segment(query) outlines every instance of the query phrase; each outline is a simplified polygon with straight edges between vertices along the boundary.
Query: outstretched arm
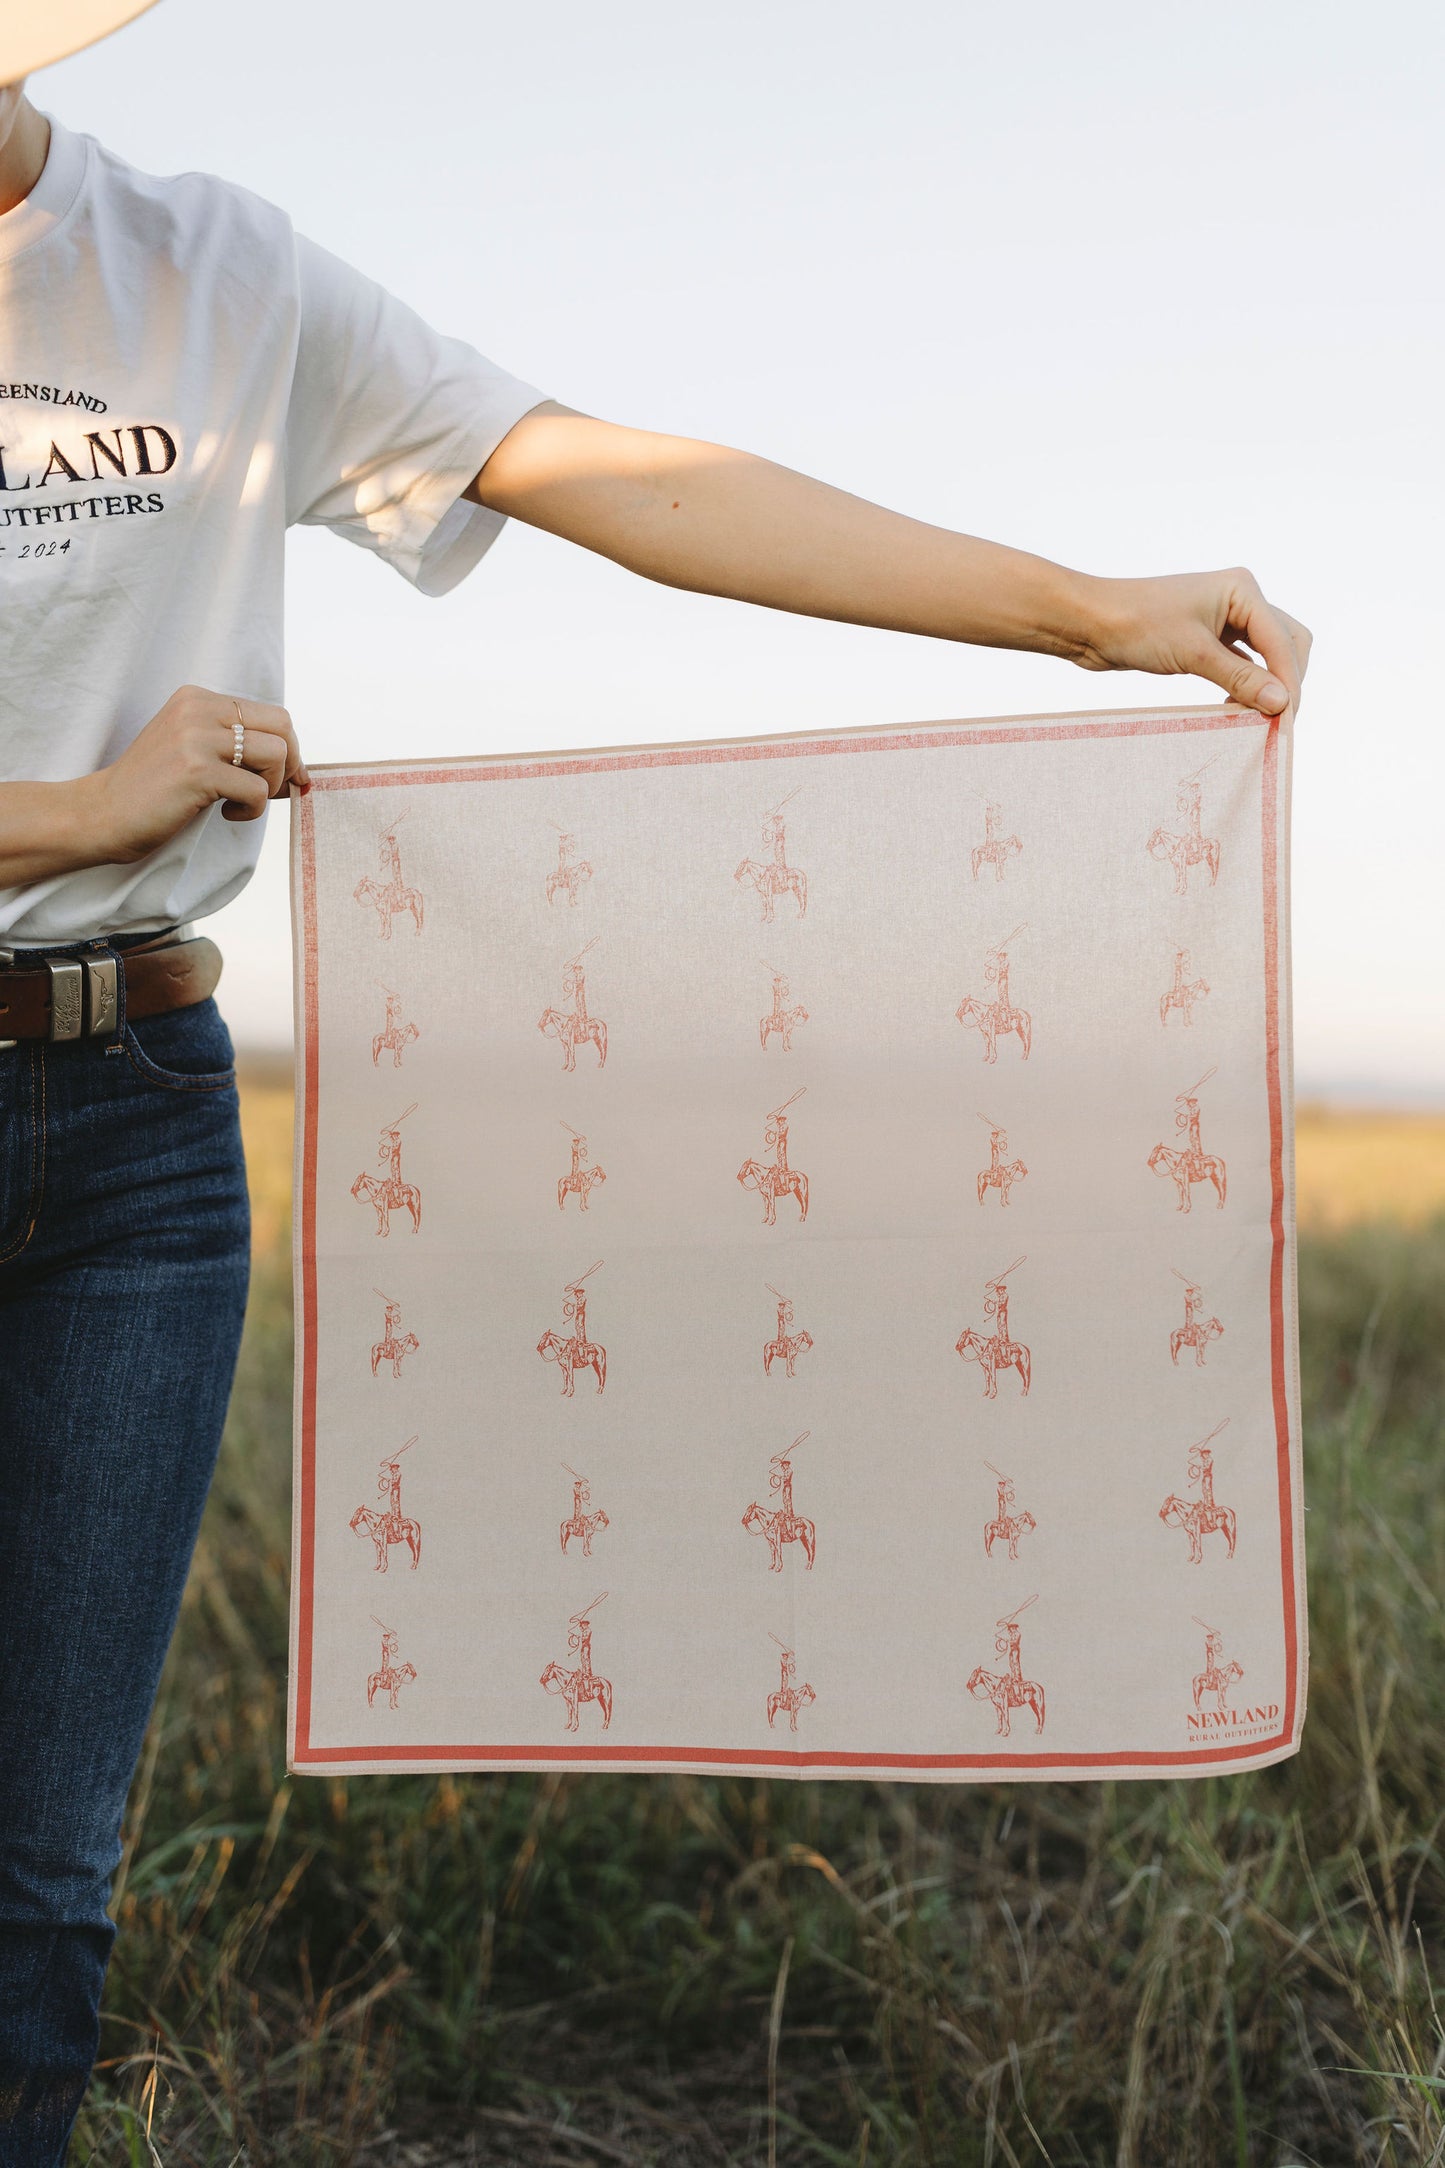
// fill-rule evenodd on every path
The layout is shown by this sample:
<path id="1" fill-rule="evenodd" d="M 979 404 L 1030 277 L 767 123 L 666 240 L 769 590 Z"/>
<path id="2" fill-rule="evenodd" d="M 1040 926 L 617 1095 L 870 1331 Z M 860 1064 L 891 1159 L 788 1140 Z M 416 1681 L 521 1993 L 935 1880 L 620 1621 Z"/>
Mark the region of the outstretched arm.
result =
<path id="1" fill-rule="evenodd" d="M 1311 639 L 1307 629 L 1265 599 L 1251 573 L 1241 570 L 1135 579 L 1094 578 L 1036 556 L 911 519 L 753 455 L 713 444 L 612 425 L 548 401 L 518 421 L 464 492 L 466 498 L 582 545 L 664 584 L 808 615 L 965 642 L 1051 653 L 1092 670 L 1128 669 L 1205 677 L 1240 703 L 1272 714 L 1297 705 Z"/>

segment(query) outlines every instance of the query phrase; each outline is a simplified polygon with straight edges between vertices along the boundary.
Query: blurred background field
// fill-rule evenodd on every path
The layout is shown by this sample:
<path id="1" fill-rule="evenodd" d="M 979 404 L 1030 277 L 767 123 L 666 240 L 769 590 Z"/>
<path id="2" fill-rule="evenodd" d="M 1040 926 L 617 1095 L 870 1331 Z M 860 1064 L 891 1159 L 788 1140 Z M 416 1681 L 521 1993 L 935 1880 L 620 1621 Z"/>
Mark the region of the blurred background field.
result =
<path id="1" fill-rule="evenodd" d="M 1338 1230 L 1378 1219 L 1416 1229 L 1445 1216 L 1445 1114 L 1341 1108 L 1307 1104 L 1298 1107 L 1296 1119 L 1296 1176 L 1298 1221 L 1305 1231 Z"/>
<path id="2" fill-rule="evenodd" d="M 960 1787 L 555 1776 L 290 1781 L 283 1775 L 290 1402 L 290 1082 L 287 1068 L 253 1064 L 242 1091 L 254 1197 L 255 1283 L 238 1391 L 177 1640 L 128 1816 L 102 2066 L 72 2159 L 165 2168 L 449 2168 L 491 2163 L 1017 2168 L 1037 2162 L 1160 2168 L 1298 2168 L 1445 2162 L 1445 1516 L 1440 1479 L 1445 1377 L 1445 1117 L 1305 1108 L 1297 1125 L 1312 1653 L 1311 1707 L 1300 1757 L 1256 1776 L 1183 1784 Z"/>

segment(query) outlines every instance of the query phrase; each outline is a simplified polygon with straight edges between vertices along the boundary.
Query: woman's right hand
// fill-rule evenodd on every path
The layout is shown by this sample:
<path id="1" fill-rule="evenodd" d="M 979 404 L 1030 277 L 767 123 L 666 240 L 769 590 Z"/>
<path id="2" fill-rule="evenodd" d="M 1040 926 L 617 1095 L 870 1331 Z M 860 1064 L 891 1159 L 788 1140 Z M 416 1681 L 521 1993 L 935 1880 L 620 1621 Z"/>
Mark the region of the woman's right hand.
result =
<path id="1" fill-rule="evenodd" d="M 139 861 L 219 800 L 227 820 L 248 821 L 258 818 L 271 798 L 281 797 L 293 780 L 304 790 L 311 786 L 287 709 L 245 697 L 238 701 L 245 734 L 242 765 L 233 764 L 237 699 L 191 684 L 177 689 L 115 762 L 84 780 L 92 797 L 94 862 L 127 864 Z"/>

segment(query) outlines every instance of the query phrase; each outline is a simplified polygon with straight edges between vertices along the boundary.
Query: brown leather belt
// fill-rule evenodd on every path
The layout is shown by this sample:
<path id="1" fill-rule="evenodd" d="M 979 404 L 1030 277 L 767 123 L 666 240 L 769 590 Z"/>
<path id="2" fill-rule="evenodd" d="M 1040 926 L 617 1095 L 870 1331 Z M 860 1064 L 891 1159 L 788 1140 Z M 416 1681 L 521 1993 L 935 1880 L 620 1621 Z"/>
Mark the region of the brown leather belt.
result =
<path id="1" fill-rule="evenodd" d="M 118 971 L 124 974 L 125 1016 L 143 1019 L 204 1001 L 212 992 L 221 975 L 222 959 L 216 944 L 204 936 L 179 940 L 165 935 L 158 945 L 140 947 L 115 955 L 55 956 L 35 965 L 0 965 L 0 1045 L 23 1039 L 63 1041 L 112 1035 L 117 1017 Z"/>

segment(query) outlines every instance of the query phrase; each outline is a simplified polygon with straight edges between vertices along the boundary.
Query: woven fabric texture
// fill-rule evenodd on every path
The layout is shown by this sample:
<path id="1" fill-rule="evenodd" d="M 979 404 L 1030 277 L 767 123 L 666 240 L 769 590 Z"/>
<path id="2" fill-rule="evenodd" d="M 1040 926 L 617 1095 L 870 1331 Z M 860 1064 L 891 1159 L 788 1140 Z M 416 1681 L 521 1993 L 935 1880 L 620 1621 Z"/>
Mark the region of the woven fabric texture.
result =
<path id="1" fill-rule="evenodd" d="M 290 1765 L 314 1773 L 567 1767 L 945 1781 L 1199 1774 L 1268 1764 L 1298 1748 L 1306 1663 L 1295 1312 L 1287 918 L 1288 731 L 1250 712 L 1221 708 L 1004 719 L 543 756 L 321 769 L 292 811 L 298 1020 L 296 1495 Z"/>

